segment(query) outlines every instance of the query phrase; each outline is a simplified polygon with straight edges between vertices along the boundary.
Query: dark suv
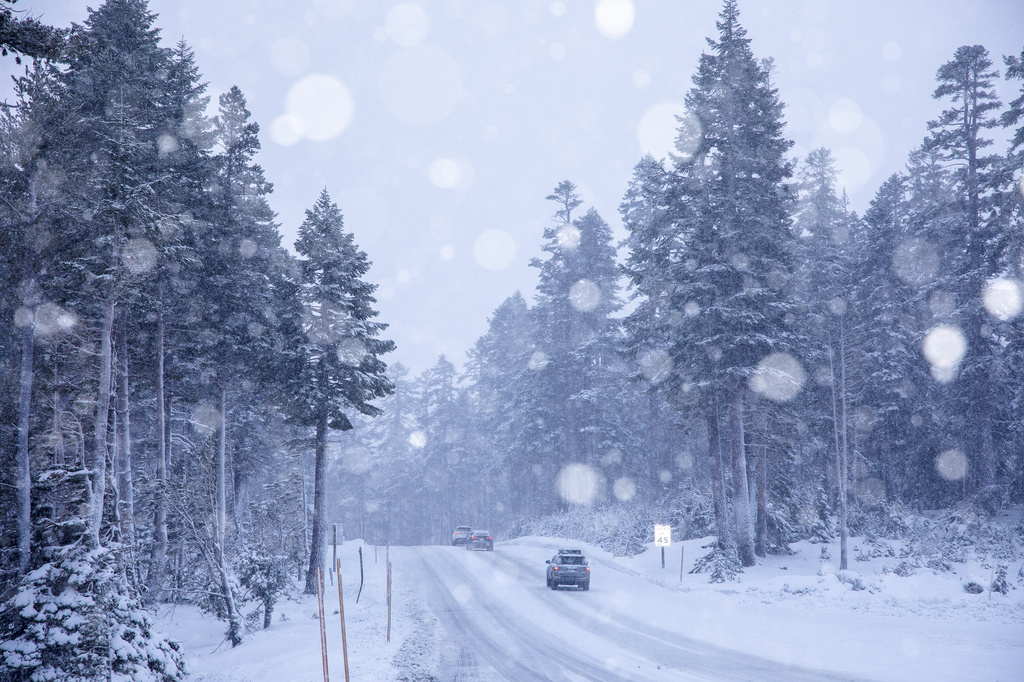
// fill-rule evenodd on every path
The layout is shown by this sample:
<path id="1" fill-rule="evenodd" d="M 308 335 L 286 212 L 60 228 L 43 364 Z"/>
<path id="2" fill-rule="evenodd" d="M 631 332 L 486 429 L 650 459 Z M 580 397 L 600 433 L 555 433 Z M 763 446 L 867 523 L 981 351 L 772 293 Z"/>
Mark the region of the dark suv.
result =
<path id="1" fill-rule="evenodd" d="M 472 526 L 457 526 L 452 535 L 452 545 L 456 546 L 461 544 L 465 545 L 472 533 Z"/>
<path id="2" fill-rule="evenodd" d="M 590 589 L 590 568 L 580 549 L 560 549 L 552 559 L 545 561 L 548 565 L 546 570 L 547 586 L 553 590 L 557 590 L 560 585 L 576 585 L 585 591 Z"/>
<path id="3" fill-rule="evenodd" d="M 480 548 L 489 551 L 493 551 L 493 538 L 490 532 L 486 530 L 474 530 L 468 539 L 465 544 L 467 550 L 471 550 Z"/>

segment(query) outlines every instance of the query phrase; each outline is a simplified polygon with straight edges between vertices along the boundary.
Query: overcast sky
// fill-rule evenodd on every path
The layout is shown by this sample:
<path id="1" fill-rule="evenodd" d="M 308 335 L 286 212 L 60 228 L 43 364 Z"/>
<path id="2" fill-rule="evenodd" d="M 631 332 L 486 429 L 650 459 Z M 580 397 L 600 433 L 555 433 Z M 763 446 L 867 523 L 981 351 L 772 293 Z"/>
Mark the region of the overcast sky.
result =
<path id="1" fill-rule="evenodd" d="M 543 198 L 564 178 L 577 184 L 584 198 L 624 237 L 617 210 L 635 164 L 646 149 L 663 157 L 707 36 L 715 36 L 718 0 L 520 0 L 498 3 L 469 0 L 149 0 L 167 46 L 183 39 L 193 47 L 215 108 L 217 96 L 236 84 L 244 91 L 264 144 L 259 160 L 275 190 L 269 201 L 279 217 L 284 244 L 291 248 L 304 214 L 325 186 L 344 214 L 346 226 L 374 264 L 367 278 L 378 284 L 378 309 L 399 349 L 385 358 L 422 372 L 443 353 L 460 366 L 497 305 L 518 289 L 531 301 L 537 277 L 529 258 L 539 255 L 543 228 L 550 223 L 555 207 Z M 903 168 L 908 151 L 919 145 L 942 104 L 931 99 L 937 70 L 961 45 L 984 44 L 1002 72 L 1002 54 L 1020 54 L 1024 44 L 1024 2 L 1013 0 L 739 0 L 740 16 L 757 58 L 773 57 L 795 157 L 821 145 L 833 149 L 854 209 L 863 213 L 881 181 Z M 56 26 L 82 21 L 99 1 L 21 0 L 15 6 Z M 1003 102 L 1014 98 L 1015 85 L 999 82 Z M 9 74 L 17 67 L 9 57 L 0 64 Z"/>

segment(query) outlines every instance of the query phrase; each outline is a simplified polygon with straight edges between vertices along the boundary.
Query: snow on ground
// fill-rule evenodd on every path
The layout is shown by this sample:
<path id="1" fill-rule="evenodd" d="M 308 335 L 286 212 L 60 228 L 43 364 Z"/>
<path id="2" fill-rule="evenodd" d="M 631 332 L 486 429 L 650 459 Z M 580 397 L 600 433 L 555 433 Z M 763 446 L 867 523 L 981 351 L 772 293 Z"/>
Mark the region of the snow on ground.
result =
<path id="1" fill-rule="evenodd" d="M 891 572 L 902 560 L 891 556 L 855 561 L 868 550 L 862 538 L 850 538 L 850 571 L 838 572 L 839 544 L 794 543 L 794 555 L 769 557 L 743 573 L 738 582 L 707 584 L 707 574 L 687 574 L 710 539 L 685 541 L 666 548 L 664 570 L 659 547 L 634 557 L 616 557 L 596 547 L 562 539 L 529 537 L 496 544 L 494 553 L 468 553 L 456 548 L 442 548 L 495 589 L 495 596 L 540 627 L 552 597 L 543 585 L 543 565 L 559 547 L 582 547 L 592 565 L 592 590 L 572 594 L 572 606 L 604 619 L 650 627 L 783 663 L 885 681 L 926 680 L 1010 681 L 1024 679 L 1024 585 L 1016 582 L 1019 566 L 1009 566 L 1010 594 L 965 592 L 962 585 L 971 579 L 988 587 L 993 571 L 979 564 L 954 564 L 951 572 L 920 568 L 904 578 Z M 437 674 L 444 643 L 428 608 L 415 548 L 392 548 L 394 599 L 391 643 L 386 642 L 386 594 L 385 551 L 357 540 L 337 547 L 342 564 L 350 675 L 352 680 L 425 680 Z M 203 682 L 260 682 L 315 681 L 323 679 L 316 597 L 300 596 L 278 603 L 271 628 L 252 633 L 234 650 L 223 640 L 224 624 L 191 608 L 179 607 L 163 613 L 162 628 L 183 644 L 194 679 Z M 325 603 L 330 673 L 333 680 L 344 680 L 337 589 L 328 583 Z M 365 583 L 358 605 L 354 602 L 359 585 L 358 548 L 363 547 Z M 864 590 L 851 587 L 858 579 Z M 824 546 L 831 558 L 821 558 Z M 680 581 L 680 557 L 685 571 Z"/>

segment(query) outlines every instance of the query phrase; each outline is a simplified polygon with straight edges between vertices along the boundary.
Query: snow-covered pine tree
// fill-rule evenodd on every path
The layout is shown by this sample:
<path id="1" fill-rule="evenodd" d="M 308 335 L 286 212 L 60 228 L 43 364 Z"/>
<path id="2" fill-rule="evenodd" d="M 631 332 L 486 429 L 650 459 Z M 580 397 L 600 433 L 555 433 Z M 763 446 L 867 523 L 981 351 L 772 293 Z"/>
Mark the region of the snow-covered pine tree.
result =
<path id="1" fill-rule="evenodd" d="M 997 111 L 1001 105 L 996 95 L 993 80 L 999 76 L 983 45 L 958 47 L 952 60 L 941 66 L 936 75 L 938 86 L 932 95 L 934 99 L 948 100 L 951 106 L 928 124 L 931 134 L 925 145 L 938 153 L 943 163 L 953 168 L 951 189 L 957 208 L 952 245 L 962 256 L 953 260 L 947 276 L 956 320 L 966 341 L 966 352 L 960 363 L 959 379 L 948 388 L 955 391 L 958 411 L 966 416 L 966 424 L 960 438 L 969 461 L 974 485 L 981 488 L 996 482 L 996 448 L 993 421 L 997 391 L 990 377 L 1000 354 L 981 299 L 985 283 L 997 274 L 992 222 L 988 218 L 994 170 L 998 167 L 998 156 L 984 153 L 992 141 L 983 137 L 985 130 L 998 126 Z"/>
<path id="2" fill-rule="evenodd" d="M 326 531 L 326 442 L 328 429 L 347 430 L 352 428 L 349 411 L 373 417 L 381 412 L 371 401 L 391 393 L 395 387 L 385 375 L 386 367 L 380 356 L 394 349 L 394 342 L 378 338 L 388 325 L 374 320 L 377 315 L 373 293 L 377 286 L 362 279 L 371 266 L 366 254 L 358 249 L 352 233 L 345 232 L 341 212 L 324 188 L 311 210 L 307 209 L 295 247 L 300 256 L 304 343 L 300 351 L 301 369 L 293 378 L 294 416 L 299 423 L 315 429 L 314 510 L 311 547 L 305 589 L 306 594 L 316 593 L 315 571 L 324 567 L 324 538 Z"/>
<path id="3" fill-rule="evenodd" d="M 715 448 L 719 409 L 729 415 L 727 439 L 732 457 L 736 544 L 742 565 L 754 564 L 753 522 L 747 485 L 747 459 L 744 434 L 748 383 L 758 363 L 773 353 L 793 353 L 797 341 L 790 327 L 793 305 L 786 288 L 791 274 L 787 179 L 793 171 L 783 155 L 792 144 L 782 134 L 781 104 L 766 69 L 754 59 L 734 0 L 726 0 L 718 22 L 719 40 L 708 40 L 710 51 L 702 56 L 685 104 L 701 128 L 699 145 L 688 145 L 694 126 L 688 121 L 680 130 L 679 155 L 675 157 L 669 189 L 670 232 L 656 237 L 667 245 L 646 252 L 665 254 L 662 261 L 637 260 L 628 269 L 634 285 L 657 297 L 658 313 L 646 312 L 647 324 L 634 324 L 632 334 L 650 340 L 652 353 L 665 353 L 667 367 L 687 377 L 680 386 L 701 388 L 709 424 L 710 441 Z"/>
<path id="4" fill-rule="evenodd" d="M 611 448 L 620 449 L 625 439 L 620 422 L 611 416 L 617 411 L 622 394 L 615 388 L 623 375 L 616 371 L 616 345 L 618 338 L 618 323 L 610 316 L 621 307 L 618 292 L 616 255 L 609 226 L 593 208 L 574 220 L 573 211 L 583 204 L 572 182 L 565 180 L 546 198 L 558 204 L 553 225 L 545 229 L 542 250 L 549 256 L 532 260 L 530 265 L 539 269 L 536 303 L 530 311 L 535 320 L 537 356 L 532 356 L 536 370 L 538 411 L 544 415 L 549 481 L 568 463 L 595 467 Z M 597 501 L 607 494 L 601 490 L 599 496 L 587 502 Z M 565 502 L 555 499 L 556 508 Z"/>

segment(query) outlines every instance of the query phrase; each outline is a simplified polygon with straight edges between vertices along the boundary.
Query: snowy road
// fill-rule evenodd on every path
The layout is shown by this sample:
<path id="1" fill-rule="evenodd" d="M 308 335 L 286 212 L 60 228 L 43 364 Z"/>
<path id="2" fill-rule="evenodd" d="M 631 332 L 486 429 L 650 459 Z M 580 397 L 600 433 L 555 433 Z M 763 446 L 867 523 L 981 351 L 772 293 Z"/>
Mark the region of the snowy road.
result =
<path id="1" fill-rule="evenodd" d="M 752 680 L 796 682 L 862 679 L 788 665 L 734 651 L 696 640 L 660 626 L 657 618 L 642 618 L 629 594 L 650 592 L 651 584 L 641 579 L 595 566 L 591 591 L 583 592 L 569 588 L 552 592 L 544 586 L 544 560 L 534 561 L 517 552 L 471 552 L 449 547 L 404 548 L 420 563 L 424 599 L 443 627 L 442 680 L 557 680 L 561 681 Z"/>

